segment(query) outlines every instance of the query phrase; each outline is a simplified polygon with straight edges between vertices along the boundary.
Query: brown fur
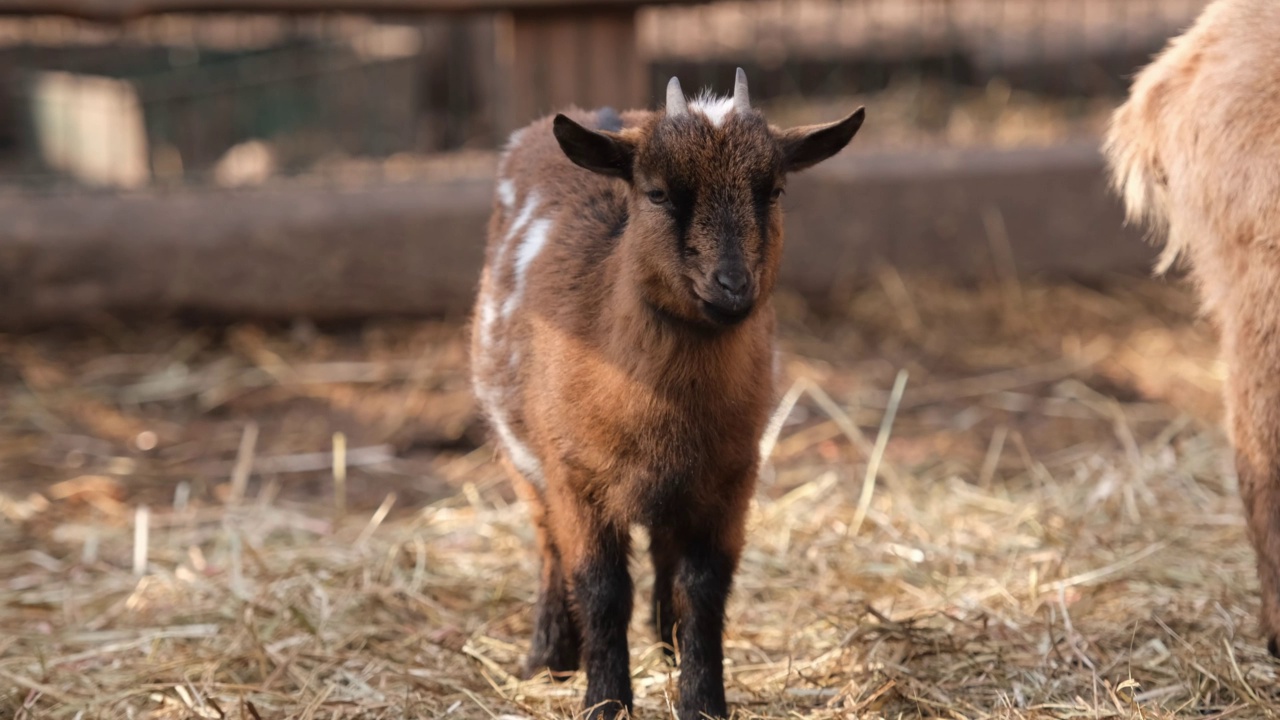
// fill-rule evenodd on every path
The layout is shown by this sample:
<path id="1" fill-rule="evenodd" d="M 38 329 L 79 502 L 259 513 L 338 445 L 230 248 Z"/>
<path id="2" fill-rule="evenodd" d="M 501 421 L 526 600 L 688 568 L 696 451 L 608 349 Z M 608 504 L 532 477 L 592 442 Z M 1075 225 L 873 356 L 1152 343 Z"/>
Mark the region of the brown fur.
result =
<path id="1" fill-rule="evenodd" d="M 1250 538 L 1257 552 L 1262 594 L 1262 624 L 1272 653 L 1280 656 L 1280 179 L 1280 4 L 1267 0 L 1219 0 L 1208 6 L 1194 25 L 1136 77 L 1129 100 L 1114 115 L 1105 148 L 1117 189 L 1124 195 L 1130 218 L 1143 219 L 1169 234 L 1161 271 L 1181 256 L 1188 260 L 1206 311 L 1220 329 L 1229 376 L 1226 388 L 1227 424 L 1233 441 Z"/>
<path id="2" fill-rule="evenodd" d="M 507 468 L 533 514 L 544 564 L 534 644 L 527 670 L 570 671 L 577 667 L 574 641 L 580 641 L 588 676 L 587 705 L 607 714 L 631 705 L 625 673 L 625 625 L 632 605 L 625 561 L 632 524 L 649 527 L 656 571 L 655 622 L 664 641 L 684 641 L 681 718 L 724 713 L 719 639 L 724 597 L 744 543 L 744 522 L 758 467 L 759 441 L 772 403 L 773 315 L 769 302 L 783 250 L 781 211 L 772 194 L 788 173 L 835 153 L 851 138 L 862 115 L 828 126 L 779 132 L 754 112 L 731 114 L 719 127 L 697 113 L 674 119 L 661 112 L 591 113 L 573 109 L 566 119 L 542 119 L 516 134 L 503 160 L 473 335 L 473 364 L 477 392 L 502 441 Z M 518 260 L 541 220 L 547 240 L 521 273 Z M 607 163 L 590 172 L 591 149 L 608 145 Z M 715 285 L 726 271 L 740 272 L 730 285 Z M 724 295 L 736 281 L 746 288 L 739 294 Z M 627 156 L 623 165 L 609 165 L 619 151 Z M 826 146 L 813 139 L 826 131 Z"/>

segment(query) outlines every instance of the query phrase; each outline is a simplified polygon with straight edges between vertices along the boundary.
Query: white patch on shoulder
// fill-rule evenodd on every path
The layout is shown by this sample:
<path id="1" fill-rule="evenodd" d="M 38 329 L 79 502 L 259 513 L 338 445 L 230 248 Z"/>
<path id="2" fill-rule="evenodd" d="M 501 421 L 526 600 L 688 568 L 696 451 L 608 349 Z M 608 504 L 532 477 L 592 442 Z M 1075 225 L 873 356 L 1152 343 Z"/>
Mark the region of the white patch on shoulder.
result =
<path id="1" fill-rule="evenodd" d="M 515 287 L 504 304 L 503 311 L 503 316 L 509 316 L 519 304 L 526 284 L 528 270 L 547 242 L 552 225 L 552 220 L 542 218 L 530 223 L 527 231 L 516 249 L 516 255 L 514 263 L 515 281 Z"/>
<path id="2" fill-rule="evenodd" d="M 495 265 L 501 267 L 508 248 L 513 238 L 517 236 L 531 220 L 540 202 L 540 195 L 536 190 L 530 192 L 521 208 L 520 212 L 509 228 L 503 240 Z"/>
<path id="3" fill-rule="evenodd" d="M 511 459 L 517 470 L 531 482 L 540 487 L 543 483 L 541 464 L 526 445 L 517 439 L 505 425 L 498 425 L 498 432 Z"/>
<path id="4" fill-rule="evenodd" d="M 508 210 L 513 209 L 516 199 L 515 183 L 509 179 L 502 179 L 497 183 L 496 192 L 498 198 L 503 206 Z"/>
<path id="5" fill-rule="evenodd" d="M 538 219 L 530 224 L 529 228 L 522 242 L 518 247 L 515 263 L 515 269 L 518 283 L 523 280 L 530 265 L 546 244 L 552 224 L 550 219 Z"/>
<path id="6" fill-rule="evenodd" d="M 492 348 L 494 327 L 498 316 L 498 299 L 497 274 L 501 273 L 506 264 L 513 239 L 523 231 L 533 217 L 541 200 L 536 190 L 530 192 L 517 215 L 498 246 L 490 272 L 494 274 L 490 282 L 485 283 L 485 298 L 480 310 L 481 348 L 487 353 Z"/>
<path id="7" fill-rule="evenodd" d="M 501 405 L 499 394 L 476 377 L 474 384 L 478 397 L 503 449 L 518 471 L 534 484 L 541 487 L 543 480 L 541 463 L 526 444 L 515 435 L 508 422 L 506 411 Z"/>
<path id="8" fill-rule="evenodd" d="M 502 314 L 507 314 L 514 298 L 522 292 L 525 272 L 544 244 L 550 227 L 550 220 L 535 219 L 541 200 L 538 190 L 530 190 L 497 246 L 490 266 L 486 268 L 482 285 L 483 299 L 479 308 L 480 343 L 479 354 L 473 367 L 472 382 L 477 399 L 496 436 L 496 441 L 517 471 L 540 488 L 544 483 L 541 463 L 531 449 L 513 430 L 505 403 L 509 402 L 511 389 L 491 384 L 483 377 L 482 370 L 499 373 L 515 371 L 519 355 L 498 337 L 500 312 L 500 277 L 511 262 L 515 272 L 515 287 L 502 305 Z M 503 177 L 496 186 L 496 194 L 500 202 L 509 210 L 515 207 L 516 198 L 514 181 Z M 521 130 L 512 136 L 509 146 L 518 143 Z"/>
<path id="9" fill-rule="evenodd" d="M 492 343 L 492 335 L 493 327 L 497 316 L 496 303 L 490 293 L 481 305 L 480 318 L 481 348 L 487 353 Z"/>
<path id="10" fill-rule="evenodd" d="M 721 127 L 729 114 L 734 111 L 733 97 L 718 97 L 708 91 L 704 91 L 698 97 L 688 104 L 689 110 L 701 113 L 716 127 Z"/>

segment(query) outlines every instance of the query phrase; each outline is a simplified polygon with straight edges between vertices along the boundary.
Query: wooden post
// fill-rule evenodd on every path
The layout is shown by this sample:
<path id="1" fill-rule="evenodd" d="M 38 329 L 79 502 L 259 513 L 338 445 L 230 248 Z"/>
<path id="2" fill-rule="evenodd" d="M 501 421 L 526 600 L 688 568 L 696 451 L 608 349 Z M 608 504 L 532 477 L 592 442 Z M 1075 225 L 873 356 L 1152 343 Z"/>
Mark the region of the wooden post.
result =
<path id="1" fill-rule="evenodd" d="M 506 92 L 499 108 L 498 128 L 506 134 L 536 118 L 570 105 L 588 108 L 611 106 L 618 110 L 646 107 L 651 104 L 637 50 L 636 6 L 596 5 L 572 9 L 518 9 L 509 13 L 510 22 L 498 53 L 498 61 Z"/>

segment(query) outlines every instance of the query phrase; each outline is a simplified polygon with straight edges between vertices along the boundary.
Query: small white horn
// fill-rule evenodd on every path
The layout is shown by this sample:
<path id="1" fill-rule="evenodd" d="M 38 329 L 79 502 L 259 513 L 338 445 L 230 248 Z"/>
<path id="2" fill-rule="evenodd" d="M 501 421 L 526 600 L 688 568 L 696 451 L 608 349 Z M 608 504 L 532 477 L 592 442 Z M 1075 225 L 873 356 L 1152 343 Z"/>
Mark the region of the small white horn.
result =
<path id="1" fill-rule="evenodd" d="M 688 113 L 687 103 L 678 78 L 673 76 L 670 80 L 667 87 L 666 104 L 666 113 L 668 117 L 675 117 L 687 115 Z"/>
<path id="2" fill-rule="evenodd" d="M 745 112 L 751 110 L 747 81 L 745 72 L 740 66 L 736 71 L 735 84 L 733 98 L 733 105 L 736 110 L 740 112 Z"/>

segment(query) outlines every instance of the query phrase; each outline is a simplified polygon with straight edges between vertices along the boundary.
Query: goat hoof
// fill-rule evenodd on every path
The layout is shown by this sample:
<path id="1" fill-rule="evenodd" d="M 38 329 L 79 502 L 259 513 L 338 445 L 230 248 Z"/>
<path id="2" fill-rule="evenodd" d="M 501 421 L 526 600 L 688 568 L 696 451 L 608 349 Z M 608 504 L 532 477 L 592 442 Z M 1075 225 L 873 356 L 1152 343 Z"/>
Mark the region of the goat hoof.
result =
<path id="1" fill-rule="evenodd" d="M 535 658 L 531 656 L 525 663 L 522 674 L 522 680 L 530 680 L 546 670 L 553 681 L 562 682 L 570 678 L 578 669 L 577 664 L 568 662 L 558 658 L 547 658 L 543 657 Z"/>
<path id="2" fill-rule="evenodd" d="M 631 709 L 626 705 L 617 701 L 605 701 L 591 705 L 587 709 L 587 720 L 625 720 L 631 718 Z"/>

